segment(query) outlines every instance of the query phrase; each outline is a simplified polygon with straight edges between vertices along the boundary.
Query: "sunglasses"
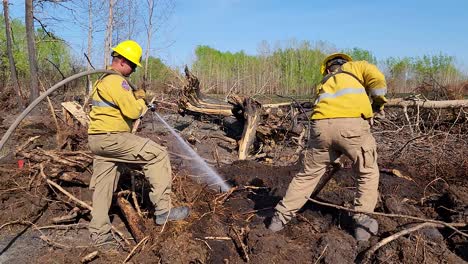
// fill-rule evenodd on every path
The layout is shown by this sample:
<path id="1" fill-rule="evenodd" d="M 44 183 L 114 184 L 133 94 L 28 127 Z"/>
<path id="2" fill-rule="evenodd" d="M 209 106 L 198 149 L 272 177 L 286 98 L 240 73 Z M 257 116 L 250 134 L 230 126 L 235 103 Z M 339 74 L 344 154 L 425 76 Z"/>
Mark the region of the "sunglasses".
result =
<path id="1" fill-rule="evenodd" d="M 138 66 L 134 63 L 128 60 L 126 60 L 129 65 L 133 71 L 135 71 L 137 67 Z"/>

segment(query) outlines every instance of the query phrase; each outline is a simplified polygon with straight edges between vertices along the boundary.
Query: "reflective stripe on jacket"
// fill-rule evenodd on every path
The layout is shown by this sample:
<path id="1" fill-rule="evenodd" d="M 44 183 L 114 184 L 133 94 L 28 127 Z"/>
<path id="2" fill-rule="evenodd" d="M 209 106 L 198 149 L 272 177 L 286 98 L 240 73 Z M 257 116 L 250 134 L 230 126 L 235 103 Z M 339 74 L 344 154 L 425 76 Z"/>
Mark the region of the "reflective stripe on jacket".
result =
<path id="1" fill-rule="evenodd" d="M 111 74 L 99 79 L 95 84 L 93 88 L 92 99 L 93 106 L 89 115 L 90 121 L 88 132 L 90 134 L 96 134 L 108 132 L 130 132 L 134 120 L 140 117 L 146 108 L 144 100 L 140 99 L 138 100 L 134 97 L 133 92 L 125 78 L 117 74 Z"/>
<path id="2" fill-rule="evenodd" d="M 365 61 L 353 61 L 345 63 L 341 67 L 342 70 L 352 74 L 339 73 L 328 78 L 324 83 L 317 86 L 315 97 L 315 106 L 310 119 L 342 118 L 357 117 L 369 118 L 373 116 L 373 112 L 369 95 L 372 99 L 372 104 L 381 110 L 387 101 L 385 97 L 387 89 L 384 75 L 380 72 L 376 66 Z"/>

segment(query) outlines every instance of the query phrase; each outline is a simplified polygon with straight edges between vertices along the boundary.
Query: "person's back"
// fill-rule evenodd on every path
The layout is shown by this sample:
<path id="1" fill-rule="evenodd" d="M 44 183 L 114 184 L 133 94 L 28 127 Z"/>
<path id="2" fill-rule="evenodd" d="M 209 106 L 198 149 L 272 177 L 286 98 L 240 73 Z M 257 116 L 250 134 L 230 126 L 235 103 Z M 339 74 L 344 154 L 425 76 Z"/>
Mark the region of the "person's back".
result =
<path id="1" fill-rule="evenodd" d="M 311 119 L 340 118 L 349 118 L 360 117 L 367 119 L 373 117 L 373 108 L 371 104 L 376 108 L 380 109 L 386 101 L 384 96 L 386 92 L 386 84 L 384 75 L 378 70 L 376 66 L 365 61 L 349 61 L 340 65 L 326 75 L 322 83 L 317 86 L 315 98 L 315 105 Z M 371 102 L 368 95 L 371 96 L 373 102 Z"/>

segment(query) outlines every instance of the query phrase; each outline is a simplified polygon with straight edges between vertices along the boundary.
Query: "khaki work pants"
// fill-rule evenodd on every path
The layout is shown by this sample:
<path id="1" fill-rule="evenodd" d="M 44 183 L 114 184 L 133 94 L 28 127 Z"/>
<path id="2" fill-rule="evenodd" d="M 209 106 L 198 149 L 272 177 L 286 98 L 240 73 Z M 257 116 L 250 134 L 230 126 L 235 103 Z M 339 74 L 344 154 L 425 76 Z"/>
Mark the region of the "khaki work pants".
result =
<path id="1" fill-rule="evenodd" d="M 172 179 L 170 162 L 168 154 L 165 148 L 148 139 L 140 137 L 130 133 L 106 133 L 108 134 L 90 135 L 88 138 L 90 150 L 96 155 L 93 161 L 93 173 L 90 184 L 90 189 L 94 189 L 93 198 L 93 209 L 91 213 L 92 219 L 89 225 L 89 229 L 91 233 L 104 234 L 110 232 L 110 223 L 108 212 L 112 202 L 112 196 L 117 187 L 120 175 L 119 166 L 126 163 L 139 164 L 143 165 L 143 171 L 151 186 L 151 191 L 149 195 L 151 201 L 155 207 L 155 214 L 161 214 L 170 210 L 171 206 L 171 200 L 170 196 Z"/>
<path id="2" fill-rule="evenodd" d="M 356 193 L 354 201 L 354 209 L 368 212 L 372 212 L 376 206 L 378 194 L 379 172 L 377 163 L 376 142 L 370 131 L 370 127 L 367 121 L 361 118 L 337 118 L 335 119 L 328 119 L 314 120 L 311 125 L 311 135 L 308 147 L 302 160 L 303 168 L 293 179 L 289 186 L 285 196 L 278 204 L 275 209 L 281 221 L 286 224 L 307 201 L 307 197 L 310 197 L 326 170 L 328 164 L 334 161 L 343 154 L 350 158 L 353 163 L 353 169 L 356 174 Z"/>

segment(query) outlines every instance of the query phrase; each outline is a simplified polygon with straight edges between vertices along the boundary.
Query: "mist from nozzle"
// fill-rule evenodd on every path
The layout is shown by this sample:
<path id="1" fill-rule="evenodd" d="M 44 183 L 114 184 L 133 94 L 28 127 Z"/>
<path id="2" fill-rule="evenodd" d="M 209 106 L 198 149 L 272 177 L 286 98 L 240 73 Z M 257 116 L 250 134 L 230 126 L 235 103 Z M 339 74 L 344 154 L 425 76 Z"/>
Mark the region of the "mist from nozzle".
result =
<path id="1" fill-rule="evenodd" d="M 157 112 L 154 112 L 158 118 L 168 129 L 175 138 L 176 138 L 179 145 L 185 151 L 184 155 L 192 158 L 190 161 L 192 170 L 191 177 L 196 181 L 205 183 L 209 186 L 215 189 L 219 189 L 223 192 L 227 191 L 231 188 L 221 176 L 212 168 L 206 163 L 204 159 L 199 156 L 189 145 Z"/>

